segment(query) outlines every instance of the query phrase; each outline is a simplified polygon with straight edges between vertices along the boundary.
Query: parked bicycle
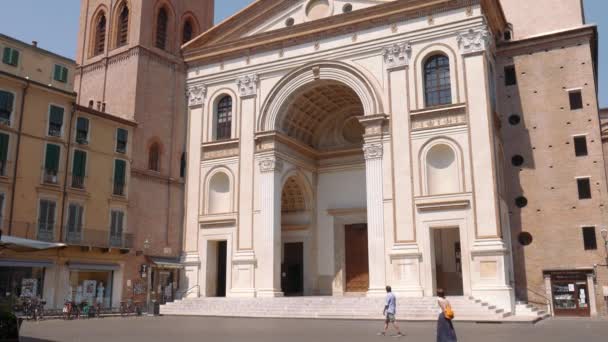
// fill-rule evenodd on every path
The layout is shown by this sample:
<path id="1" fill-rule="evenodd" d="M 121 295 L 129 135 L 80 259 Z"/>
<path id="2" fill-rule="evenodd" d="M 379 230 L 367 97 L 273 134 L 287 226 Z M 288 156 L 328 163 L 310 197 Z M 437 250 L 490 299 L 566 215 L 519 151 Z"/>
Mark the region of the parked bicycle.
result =
<path id="1" fill-rule="evenodd" d="M 139 316 L 142 312 L 141 308 L 138 302 L 133 302 L 132 298 L 127 300 L 128 301 L 121 301 L 120 306 L 120 313 L 122 317 L 135 314 Z"/>
<path id="2" fill-rule="evenodd" d="M 40 320 L 44 319 L 44 307 L 47 302 L 37 297 L 22 297 L 22 308 L 23 316 L 28 320 Z"/>
<path id="3" fill-rule="evenodd" d="M 78 319 L 80 316 L 80 307 L 73 301 L 65 301 L 64 306 L 62 311 L 63 315 L 63 319 L 68 320 L 74 319 Z"/>

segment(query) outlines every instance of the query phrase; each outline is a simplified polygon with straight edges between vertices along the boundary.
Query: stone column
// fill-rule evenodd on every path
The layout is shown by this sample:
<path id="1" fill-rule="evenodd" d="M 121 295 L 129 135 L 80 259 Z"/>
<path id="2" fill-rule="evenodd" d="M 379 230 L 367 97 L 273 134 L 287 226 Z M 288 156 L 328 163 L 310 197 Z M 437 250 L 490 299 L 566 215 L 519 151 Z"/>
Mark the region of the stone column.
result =
<path id="1" fill-rule="evenodd" d="M 283 162 L 274 156 L 270 156 L 259 159 L 260 179 L 260 186 L 259 191 L 260 197 L 261 225 L 260 229 L 261 235 L 260 240 L 262 244 L 258 250 L 258 255 L 261 278 L 257 289 L 257 297 L 279 297 L 283 295 L 281 288 L 281 189 L 281 174 L 283 167 Z"/>
<path id="2" fill-rule="evenodd" d="M 181 260 L 185 267 L 184 272 L 181 274 L 182 278 L 180 291 L 185 291 L 199 285 L 199 288 L 192 291 L 186 295 L 189 297 L 198 297 L 200 293 L 200 259 L 198 246 L 200 202 L 199 200 L 202 139 L 203 115 L 203 106 L 206 93 L 206 86 L 200 83 L 188 84 L 187 92 L 189 111 L 187 118 L 188 122 L 187 145 L 187 167 L 185 191 L 185 230 L 183 238 L 183 251 Z"/>
<path id="3" fill-rule="evenodd" d="M 364 144 L 363 149 L 366 166 L 366 192 L 367 208 L 368 242 L 369 272 L 369 285 L 368 296 L 384 295 L 386 283 L 386 271 L 384 217 L 383 171 L 383 162 L 384 150 L 383 139 L 384 125 L 386 121 L 386 115 L 381 114 L 377 115 L 360 117 L 360 121 L 365 128 Z"/>
<path id="4" fill-rule="evenodd" d="M 258 77 L 254 74 L 239 77 L 236 82 L 240 98 L 240 112 L 238 116 L 240 120 L 241 134 L 239 138 L 240 144 L 239 185 L 239 204 L 236 251 L 233 257 L 233 276 L 232 287 L 230 295 L 235 296 L 251 297 L 255 296 L 255 268 L 256 258 L 253 245 L 253 193 L 254 171 L 254 143 L 255 121 L 257 110 L 257 91 Z"/>
<path id="5" fill-rule="evenodd" d="M 510 277 L 508 263 L 510 251 L 502 236 L 499 204 L 500 200 L 497 188 L 498 166 L 495 162 L 495 142 L 498 129 L 495 125 L 495 114 L 491 104 L 492 90 L 488 79 L 493 38 L 485 25 L 458 34 L 458 40 L 463 61 L 467 99 L 469 131 L 469 143 L 471 150 L 471 161 L 474 189 L 473 193 L 475 220 L 475 232 L 471 250 L 471 276 L 472 296 L 492 303 L 508 312 L 512 312 L 515 306 L 514 293 L 509 281 Z"/>
<path id="6" fill-rule="evenodd" d="M 586 300 L 588 300 L 588 304 L 590 307 L 590 313 L 591 317 L 598 317 L 597 302 L 596 291 L 594 277 L 594 273 L 588 273 L 587 276 L 587 282 L 588 294 L 589 298 Z"/>

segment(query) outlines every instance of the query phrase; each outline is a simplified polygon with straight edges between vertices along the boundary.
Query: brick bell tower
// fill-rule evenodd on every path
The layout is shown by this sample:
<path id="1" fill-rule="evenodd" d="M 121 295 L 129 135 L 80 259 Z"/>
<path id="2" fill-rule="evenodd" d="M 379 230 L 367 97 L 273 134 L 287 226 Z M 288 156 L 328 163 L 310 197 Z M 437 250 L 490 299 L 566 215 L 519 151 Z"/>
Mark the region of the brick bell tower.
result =
<path id="1" fill-rule="evenodd" d="M 112 205 L 127 210 L 123 231 L 134 234 L 133 248 L 124 272 L 123 283 L 138 278 L 140 265 L 149 262 L 149 257 L 176 258 L 180 255 L 184 206 L 183 201 L 186 128 L 186 115 L 187 111 L 185 93 L 186 69 L 180 50 L 181 45 L 210 28 L 213 24 L 214 0 L 82 0 L 76 61 L 79 65 L 75 81 L 75 90 L 78 94 L 78 103 L 112 115 L 136 121 L 138 125 L 133 136 L 127 138 L 132 157 L 127 171 L 125 195 L 108 198 Z M 92 126 L 91 134 L 117 134 L 108 132 L 96 132 Z M 117 151 L 115 158 L 122 158 Z M 93 180 L 105 183 L 109 180 Z"/>

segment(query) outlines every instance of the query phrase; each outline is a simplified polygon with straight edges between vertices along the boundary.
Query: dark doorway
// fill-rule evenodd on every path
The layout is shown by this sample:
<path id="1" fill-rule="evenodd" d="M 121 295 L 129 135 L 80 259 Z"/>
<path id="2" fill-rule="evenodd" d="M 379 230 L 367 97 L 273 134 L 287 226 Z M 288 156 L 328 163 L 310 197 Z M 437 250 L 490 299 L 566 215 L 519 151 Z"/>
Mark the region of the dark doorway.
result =
<path id="1" fill-rule="evenodd" d="M 586 272 L 572 271 L 557 271 L 550 273 L 551 277 L 551 284 L 554 310 L 555 316 L 573 316 L 590 317 L 590 301 L 588 289 L 587 276 Z"/>
<path id="2" fill-rule="evenodd" d="M 227 242 L 225 241 L 218 242 L 217 271 L 217 280 L 216 297 L 226 297 L 226 277 L 227 271 L 226 267 L 227 263 Z"/>
<path id="3" fill-rule="evenodd" d="M 462 251 L 461 253 L 460 228 L 439 228 L 431 230 L 431 236 L 433 240 L 434 262 L 434 269 L 435 291 L 440 288 L 444 290 L 445 294 L 449 296 L 463 296 Z"/>
<path id="4" fill-rule="evenodd" d="M 303 251 L 304 250 L 302 241 L 295 243 L 284 243 L 284 258 L 281 275 L 281 284 L 283 293 L 287 296 L 299 296 L 303 295 L 304 285 L 303 287 L 304 269 L 303 264 L 304 260 Z"/>
<path id="5" fill-rule="evenodd" d="M 368 241 L 367 224 L 350 225 L 345 227 L 345 260 L 346 282 L 346 292 L 366 292 L 369 288 L 369 271 L 368 248 Z"/>

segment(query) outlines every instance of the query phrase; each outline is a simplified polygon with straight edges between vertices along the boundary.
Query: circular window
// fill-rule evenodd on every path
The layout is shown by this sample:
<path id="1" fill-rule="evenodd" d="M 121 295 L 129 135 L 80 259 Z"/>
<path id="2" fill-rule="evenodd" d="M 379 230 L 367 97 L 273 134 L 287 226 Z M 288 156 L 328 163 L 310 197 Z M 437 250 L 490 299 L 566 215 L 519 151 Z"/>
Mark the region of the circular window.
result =
<path id="1" fill-rule="evenodd" d="M 314 20 L 323 18 L 329 16 L 331 8 L 328 0 L 313 0 L 309 2 L 309 3 L 306 9 L 306 15 L 310 20 Z"/>
<path id="2" fill-rule="evenodd" d="M 294 19 L 290 17 L 291 18 L 286 19 L 285 24 L 285 26 L 289 27 L 294 25 L 295 21 Z"/>
<path id="3" fill-rule="evenodd" d="M 518 241 L 522 246 L 526 246 L 530 245 L 533 241 L 533 238 L 531 234 L 527 232 L 520 232 L 518 236 Z"/>
<path id="4" fill-rule="evenodd" d="M 512 157 L 512 165 L 515 166 L 519 166 L 523 165 L 524 161 L 524 160 L 523 156 L 519 155 L 516 155 Z"/>
<path id="5" fill-rule="evenodd" d="M 523 208 L 527 206 L 528 202 L 527 198 L 520 196 L 515 199 L 515 203 L 518 208 Z"/>
<path id="6" fill-rule="evenodd" d="M 353 8 L 352 4 L 348 3 L 344 5 L 342 10 L 344 14 L 345 13 L 348 13 L 352 11 L 353 9 Z"/>
<path id="7" fill-rule="evenodd" d="M 521 119 L 519 115 L 513 114 L 508 119 L 509 123 L 512 125 L 516 125 L 520 123 Z"/>

